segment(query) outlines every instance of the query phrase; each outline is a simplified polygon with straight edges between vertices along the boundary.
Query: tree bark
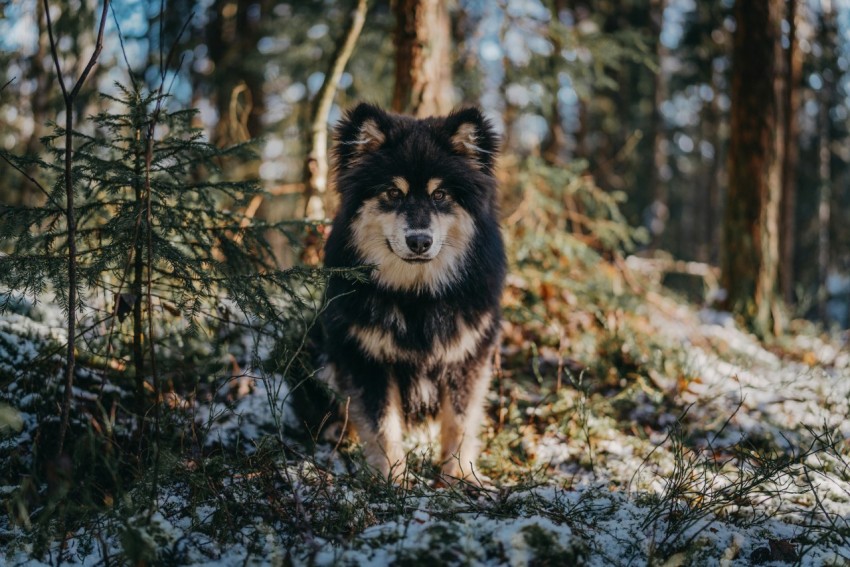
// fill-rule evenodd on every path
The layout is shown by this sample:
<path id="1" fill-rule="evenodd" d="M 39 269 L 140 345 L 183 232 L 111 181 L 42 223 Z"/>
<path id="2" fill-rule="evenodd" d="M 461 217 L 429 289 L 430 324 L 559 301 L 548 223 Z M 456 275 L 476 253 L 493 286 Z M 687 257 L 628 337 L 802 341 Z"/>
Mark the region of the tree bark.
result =
<path id="1" fill-rule="evenodd" d="M 396 55 L 395 84 L 392 107 L 394 111 L 409 113 L 419 117 L 423 117 L 446 114 L 452 109 L 454 102 L 452 79 L 451 34 L 450 20 L 446 0 L 396 0 L 394 8 L 396 19 L 395 39 Z"/>
<path id="2" fill-rule="evenodd" d="M 784 139 L 783 101 L 784 97 L 784 59 L 781 44 L 781 23 L 784 10 L 784 0 L 753 0 L 745 2 L 738 0 L 734 9 L 736 24 L 733 40 L 731 99 L 732 103 L 729 160 L 729 191 L 724 224 L 723 286 L 727 293 L 728 307 L 741 316 L 751 329 L 762 337 L 780 332 L 782 323 L 778 305 L 777 286 L 779 251 L 779 217 L 782 188 L 782 170 Z"/>
<path id="3" fill-rule="evenodd" d="M 798 0 L 789 0 L 787 13 L 789 46 L 786 50 L 786 66 L 787 80 L 784 103 L 785 109 L 785 131 L 784 158 L 782 176 L 782 215 L 780 237 L 781 241 L 780 288 L 785 302 L 790 305 L 794 302 L 796 218 L 797 171 L 799 159 L 799 135 L 798 112 L 800 105 L 800 91 L 799 86 L 802 75 L 802 55 L 799 47 L 798 28 Z"/>
<path id="4" fill-rule="evenodd" d="M 344 35 L 340 37 L 333 54 L 322 85 L 315 98 L 311 114 L 311 128 L 310 149 L 307 156 L 304 170 L 306 203 L 305 214 L 307 218 L 318 220 L 326 218 L 326 205 L 328 170 L 328 119 L 340 79 L 351 55 L 365 23 L 367 8 L 367 0 L 357 0 Z"/>

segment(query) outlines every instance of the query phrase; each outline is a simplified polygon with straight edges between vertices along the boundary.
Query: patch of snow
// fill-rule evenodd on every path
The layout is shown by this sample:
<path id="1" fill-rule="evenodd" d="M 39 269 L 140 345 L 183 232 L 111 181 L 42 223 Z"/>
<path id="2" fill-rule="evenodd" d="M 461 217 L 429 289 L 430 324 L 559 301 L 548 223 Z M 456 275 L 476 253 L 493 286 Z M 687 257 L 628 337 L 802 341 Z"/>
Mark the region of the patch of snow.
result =
<path id="1" fill-rule="evenodd" d="M 268 434 L 282 435 L 284 427 L 298 427 L 298 422 L 289 397 L 290 390 L 284 379 L 278 375 L 270 375 L 264 376 L 257 373 L 248 372 L 249 392 L 230 403 L 215 402 L 208 404 L 198 404 L 196 411 L 196 422 L 204 426 L 206 432 L 205 439 L 206 447 L 218 444 L 229 446 L 239 442 L 248 450 L 252 450 L 253 442 Z"/>

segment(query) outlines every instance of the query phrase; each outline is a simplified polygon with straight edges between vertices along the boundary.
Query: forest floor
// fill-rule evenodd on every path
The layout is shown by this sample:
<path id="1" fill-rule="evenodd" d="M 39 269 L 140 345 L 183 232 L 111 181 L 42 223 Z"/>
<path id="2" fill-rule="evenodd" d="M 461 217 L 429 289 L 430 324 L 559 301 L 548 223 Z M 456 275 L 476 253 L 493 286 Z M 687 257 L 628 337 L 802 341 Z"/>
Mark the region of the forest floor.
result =
<path id="1" fill-rule="evenodd" d="M 806 324 L 795 323 L 794 332 L 767 345 L 740 329 L 729 314 L 693 306 L 661 287 L 603 266 L 604 291 L 591 284 L 553 289 L 529 276 L 512 275 L 507 290 L 501 368 L 490 392 L 479 483 L 437 484 L 426 433 L 410 441 L 409 476 L 401 487 L 369 475 L 355 443 L 326 434 L 313 449 L 292 433 L 300 428 L 282 380 L 273 376 L 244 376 L 225 386 L 228 395 L 173 403 L 173 415 L 190 416 L 195 448 L 162 453 L 161 472 L 154 481 L 146 474 L 99 510 L 28 525 L 10 522 L 21 484 L 6 477 L 0 493 L 8 513 L 0 519 L 0 563 L 11 565 L 110 565 L 123 563 L 231 565 L 442 565 L 848 565 L 850 558 L 850 351 L 840 337 L 827 338 Z M 36 349 L 20 337 L 50 336 L 62 341 L 61 311 L 43 305 L 28 314 L 0 317 L 0 372 L 28 362 Z M 39 425 L 13 388 L 2 399 L 16 410 L 19 431 L 4 430 L 3 455 L 30 442 Z M 143 505 L 154 483 L 156 506 Z M 533 309 L 522 308 L 530 294 L 537 299 Z M 607 299 L 591 304 L 591 293 L 602 293 Z"/>

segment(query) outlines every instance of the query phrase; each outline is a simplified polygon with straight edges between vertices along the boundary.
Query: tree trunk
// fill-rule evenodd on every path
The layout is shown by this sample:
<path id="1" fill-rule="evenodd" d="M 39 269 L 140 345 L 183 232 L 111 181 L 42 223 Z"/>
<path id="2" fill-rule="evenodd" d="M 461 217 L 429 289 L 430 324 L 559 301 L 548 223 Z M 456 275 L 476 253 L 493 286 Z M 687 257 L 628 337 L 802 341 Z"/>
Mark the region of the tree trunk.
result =
<path id="1" fill-rule="evenodd" d="M 724 201 L 722 192 L 726 179 L 725 173 L 722 130 L 725 124 L 725 117 L 720 107 L 719 100 L 721 90 L 718 86 L 719 82 L 715 76 L 718 71 L 712 70 L 712 87 L 714 91 L 708 110 L 711 134 L 706 136 L 711 142 L 714 152 L 710 168 L 707 173 L 708 180 L 708 190 L 705 196 L 704 209 L 704 231 L 703 238 L 706 245 L 705 261 L 714 265 L 720 262 L 719 251 L 722 238 L 718 220 L 720 219 Z"/>
<path id="2" fill-rule="evenodd" d="M 132 355 L 135 372 L 136 403 L 139 414 L 143 414 L 145 407 L 144 333 L 143 329 L 142 294 L 144 277 L 143 236 L 150 228 L 142 222 L 143 198 L 143 161 L 144 157 L 139 143 L 143 137 L 140 125 L 135 132 L 137 144 L 134 151 L 134 199 L 138 217 L 136 234 L 134 240 L 133 265 L 133 278 L 130 289 L 133 300 L 132 320 L 133 324 L 133 340 Z"/>
<path id="3" fill-rule="evenodd" d="M 825 68 L 821 72 L 822 83 L 819 95 L 819 195 L 818 218 L 818 291 L 817 296 L 818 312 L 821 320 L 824 324 L 828 323 L 827 308 L 828 296 L 827 281 L 830 264 L 830 234 L 832 185 L 831 178 L 831 124 L 829 115 L 833 101 L 834 79 L 831 69 Z M 835 37 L 835 20 L 830 0 L 821 0 L 821 10 L 820 41 L 822 48 L 824 61 L 830 60 L 829 54 L 834 53 Z"/>
<path id="4" fill-rule="evenodd" d="M 75 189 L 73 175 L 73 131 L 75 102 L 82 87 L 96 64 L 103 47 L 103 38 L 110 0 L 104 0 L 94 51 L 69 92 L 66 86 L 59 58 L 59 49 L 55 40 L 48 0 L 44 0 L 44 13 L 52 57 L 65 106 L 65 126 L 64 173 L 63 179 L 65 190 L 66 200 L 64 209 L 67 227 L 67 243 L 68 249 L 67 262 L 68 278 L 67 301 L 68 311 L 65 379 L 58 440 L 57 457 L 63 456 L 65 438 L 70 424 L 70 411 L 73 399 L 73 387 L 76 358 L 76 314 L 78 306 L 77 291 L 79 283 L 77 277 L 77 252 L 76 239 L 77 219 L 75 207 Z M 77 66 L 82 64 L 79 60 Z"/>
<path id="5" fill-rule="evenodd" d="M 667 154 L 664 147 L 665 135 L 663 120 L 660 109 L 667 95 L 667 88 L 666 79 L 663 72 L 663 64 L 668 51 L 661 41 L 661 33 L 663 29 L 663 13 L 667 4 L 667 0 L 651 0 L 650 27 L 652 36 L 656 42 L 656 60 L 658 68 L 653 80 L 653 102 L 651 116 L 651 127 L 652 161 L 650 167 L 649 188 L 652 193 L 651 215 L 650 230 L 652 235 L 651 248 L 655 249 L 659 246 L 669 213 L 669 202 L 667 185 L 663 177 L 663 170 L 667 164 Z"/>
<path id="6" fill-rule="evenodd" d="M 781 44 L 781 23 L 784 11 L 784 0 L 753 0 L 746 2 L 739 0 L 735 5 L 736 28 L 733 39 L 731 98 L 732 103 L 729 160 L 729 189 L 724 225 L 723 286 L 727 292 L 728 307 L 741 316 L 751 329 L 762 337 L 781 332 L 781 319 L 778 306 L 777 287 L 779 252 L 779 217 L 782 188 L 782 168 L 784 141 L 783 101 L 784 97 L 784 59 Z"/>
<path id="7" fill-rule="evenodd" d="M 38 34 L 37 51 L 30 59 L 30 66 L 29 79 L 35 82 L 35 89 L 31 98 L 32 132 L 27 141 L 24 151 L 24 155 L 36 155 L 41 149 L 41 139 L 44 135 L 51 90 L 49 84 L 50 78 L 44 63 L 49 51 L 49 42 L 44 25 L 44 4 L 38 0 L 35 5 Z M 18 188 L 19 204 L 26 206 L 32 206 L 36 204 L 37 194 L 31 189 L 27 176 L 22 176 Z M 26 175 L 35 176 L 37 166 L 33 165 L 26 169 Z"/>
<path id="8" fill-rule="evenodd" d="M 365 22 L 367 7 L 367 0 L 357 0 L 345 32 L 339 39 L 325 75 L 322 86 L 317 94 L 312 107 L 310 144 L 304 170 L 306 207 L 305 212 L 308 219 L 321 220 L 326 217 L 327 180 L 329 171 L 327 150 L 328 140 L 328 119 L 341 76 L 352 53 Z"/>
<path id="9" fill-rule="evenodd" d="M 799 16 L 798 7 L 798 0 L 789 0 L 787 13 L 789 46 L 786 51 L 786 64 L 787 82 L 784 102 L 785 108 L 785 133 L 784 158 L 782 176 L 782 215 L 780 237 L 781 241 L 780 288 L 785 302 L 790 305 L 794 302 L 796 218 L 797 170 L 799 158 L 799 136 L 798 111 L 800 104 L 800 84 L 802 73 L 802 56 L 799 46 L 797 20 Z"/>
<path id="10" fill-rule="evenodd" d="M 394 111 L 410 113 L 418 117 L 447 114 L 455 103 L 452 82 L 451 34 L 450 20 L 446 0 L 397 0 L 394 7 L 396 19 L 395 39 L 396 57 L 395 84 L 392 107 Z"/>
<path id="11" fill-rule="evenodd" d="M 559 70 L 563 61 L 562 50 L 562 43 L 558 33 L 550 33 L 549 38 L 552 44 L 552 52 L 547 58 L 547 80 L 551 97 L 551 113 L 548 119 L 549 127 L 548 135 L 541 148 L 541 154 L 544 160 L 553 165 L 561 163 L 567 140 L 567 134 L 563 125 L 563 118 L 560 108 L 559 94 L 560 88 Z M 553 23 L 559 23 L 560 13 L 566 9 L 566 0 L 554 0 L 551 4 L 550 10 Z"/>
<path id="12" fill-rule="evenodd" d="M 210 9 L 212 16 L 208 29 L 207 45 L 209 49 L 209 55 L 215 70 L 213 81 L 219 121 L 214 132 L 214 142 L 221 147 L 246 141 L 261 134 L 262 128 L 262 118 L 265 111 L 265 100 L 263 90 L 264 78 L 261 66 L 250 64 L 250 58 L 258 56 L 257 43 L 263 34 L 262 18 L 251 14 L 258 8 L 263 15 L 267 12 L 267 2 L 255 2 L 248 0 L 216 0 Z"/>

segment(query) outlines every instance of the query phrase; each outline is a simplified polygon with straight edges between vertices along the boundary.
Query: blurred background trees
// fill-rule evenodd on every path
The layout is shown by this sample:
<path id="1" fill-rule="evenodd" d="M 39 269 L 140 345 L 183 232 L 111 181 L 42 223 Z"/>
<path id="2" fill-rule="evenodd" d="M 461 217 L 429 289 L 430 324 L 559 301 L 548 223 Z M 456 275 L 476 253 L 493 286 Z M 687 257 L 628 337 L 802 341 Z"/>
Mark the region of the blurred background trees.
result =
<path id="1" fill-rule="evenodd" d="M 626 220 L 650 233 L 642 252 L 722 266 L 728 291 L 726 302 L 763 331 L 781 324 L 783 310 L 847 328 L 850 309 L 850 211 L 847 87 L 849 6 L 829 0 L 779 0 L 698 2 L 691 0 L 450 0 L 299 1 L 253 0 L 168 0 L 162 13 L 158 2 L 130 0 L 115 3 L 106 33 L 109 40 L 89 81 L 94 87 L 76 102 L 79 117 L 103 110 L 95 90 L 115 93 L 114 82 L 128 83 L 128 69 L 149 87 L 159 83 L 162 56 L 176 46 L 167 73 L 172 108 L 198 107 L 197 123 L 212 143 L 223 146 L 258 137 L 259 159 L 231 166 L 241 178 L 258 177 L 269 194 L 250 212 L 271 222 L 303 217 L 309 192 L 322 192 L 310 178 L 308 157 L 316 146 L 313 122 L 334 124 L 346 107 L 361 99 L 424 116 L 464 103 L 480 104 L 505 138 L 503 173 L 508 183 L 528 159 L 539 158 L 552 167 L 583 166 L 603 190 L 626 199 L 622 206 Z M 31 0 L 0 0 L 0 127 L 0 148 L 17 153 L 37 153 L 49 120 L 63 121 L 45 33 L 42 3 Z M 92 0 L 77 0 L 51 7 L 68 75 L 92 48 L 90 34 L 99 4 Z M 0 204 L 38 204 L 42 197 L 2 164 Z M 354 14 L 365 6 L 365 22 L 341 74 L 329 86 L 327 79 Z M 334 96 L 325 118 L 315 112 L 325 84 Z M 281 261 L 292 261 L 284 238 L 272 238 Z M 119 26 L 127 61 L 118 42 Z"/>

